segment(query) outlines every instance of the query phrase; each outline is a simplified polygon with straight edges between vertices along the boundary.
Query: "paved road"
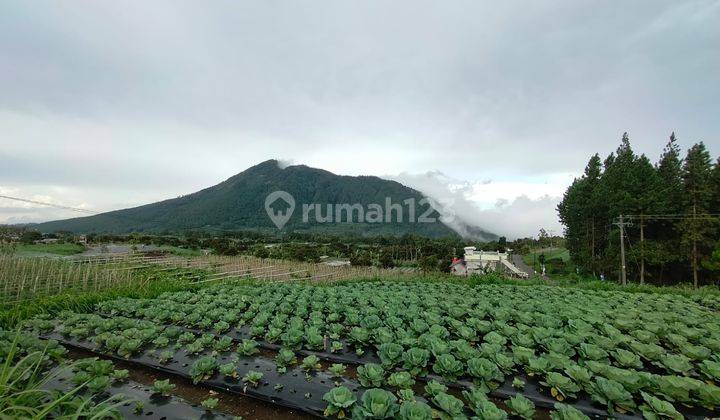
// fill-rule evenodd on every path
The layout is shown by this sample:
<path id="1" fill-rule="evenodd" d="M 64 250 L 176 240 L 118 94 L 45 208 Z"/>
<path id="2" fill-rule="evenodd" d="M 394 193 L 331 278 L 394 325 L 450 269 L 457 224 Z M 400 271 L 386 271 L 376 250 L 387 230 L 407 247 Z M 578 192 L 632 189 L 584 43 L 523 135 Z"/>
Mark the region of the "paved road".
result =
<path id="1" fill-rule="evenodd" d="M 533 268 L 526 264 L 523 260 L 521 255 L 516 254 L 512 254 L 511 256 L 513 264 L 521 270 L 525 272 L 531 277 L 535 276 L 536 274 L 533 269 Z"/>

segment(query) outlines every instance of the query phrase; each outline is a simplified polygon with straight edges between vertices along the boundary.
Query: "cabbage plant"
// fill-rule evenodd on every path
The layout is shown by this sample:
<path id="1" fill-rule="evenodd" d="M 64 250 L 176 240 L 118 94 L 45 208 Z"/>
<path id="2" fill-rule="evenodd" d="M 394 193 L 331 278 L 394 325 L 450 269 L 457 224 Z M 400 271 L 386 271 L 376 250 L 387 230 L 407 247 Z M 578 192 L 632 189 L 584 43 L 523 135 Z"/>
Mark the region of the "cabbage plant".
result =
<path id="1" fill-rule="evenodd" d="M 641 393 L 644 403 L 639 408 L 642 413 L 644 418 L 648 420 L 657 420 L 666 419 L 681 420 L 684 418 L 674 407 L 671 403 L 667 402 L 641 391 Z"/>
<path id="2" fill-rule="evenodd" d="M 264 376 L 262 372 L 252 371 L 252 370 L 242 377 L 242 380 L 244 383 L 252 385 L 253 387 L 257 387 L 259 383 L 263 376 Z"/>
<path id="3" fill-rule="evenodd" d="M 357 368 L 358 378 L 362 386 L 367 387 L 378 387 L 382 385 L 384 380 L 385 371 L 381 365 L 373 363 L 369 363 L 364 365 Z"/>
<path id="4" fill-rule="evenodd" d="M 172 392 L 176 386 L 171 383 L 169 379 L 163 380 L 155 380 L 151 388 L 154 393 L 159 394 L 166 397 L 170 396 Z"/>
<path id="5" fill-rule="evenodd" d="M 397 403 L 397 398 L 391 393 L 382 389 L 376 388 L 371 388 L 364 392 L 360 400 L 355 406 L 353 410 L 353 419 L 384 419 L 395 418 L 399 410 L 399 406 Z"/>
<path id="6" fill-rule="evenodd" d="M 522 418 L 528 420 L 532 419 L 535 413 L 535 407 L 534 403 L 522 395 L 520 393 L 509 399 L 506 404 L 512 414 Z"/>
<path id="7" fill-rule="evenodd" d="M 400 371 L 392 373 L 388 378 L 387 383 L 390 386 L 403 389 L 408 389 L 414 387 L 415 381 L 409 372 Z"/>
<path id="8" fill-rule="evenodd" d="M 590 417 L 589 417 L 577 409 L 569 405 L 560 403 L 555 403 L 554 408 L 556 410 L 550 413 L 551 420 L 590 420 Z"/>
<path id="9" fill-rule="evenodd" d="M 442 410 L 440 418 L 454 419 L 465 418 L 463 411 L 464 409 L 464 403 L 459 399 L 451 395 L 442 392 L 435 395 L 432 400 L 435 405 Z"/>
<path id="10" fill-rule="evenodd" d="M 197 360 L 191 367 L 189 372 L 192 379 L 195 384 L 203 380 L 209 379 L 214 373 L 218 366 L 218 364 L 215 358 L 210 356 L 205 356 Z"/>
<path id="11" fill-rule="evenodd" d="M 595 401 L 606 406 L 610 415 L 615 412 L 624 413 L 632 410 L 635 406 L 631 394 L 625 390 L 621 384 L 615 381 L 606 379 L 602 377 L 597 377 L 591 388 L 591 398 Z"/>
<path id="12" fill-rule="evenodd" d="M 432 420 L 432 409 L 426 404 L 422 402 L 412 401 L 407 401 L 401 404 L 397 417 L 397 418 L 401 420 Z"/>
<path id="13" fill-rule="evenodd" d="M 347 388 L 343 386 L 339 386 L 332 389 L 323 396 L 323 400 L 329 404 L 324 411 L 324 415 L 327 416 L 337 415 L 340 419 L 344 418 L 348 410 L 357 400 L 356 396 Z"/>

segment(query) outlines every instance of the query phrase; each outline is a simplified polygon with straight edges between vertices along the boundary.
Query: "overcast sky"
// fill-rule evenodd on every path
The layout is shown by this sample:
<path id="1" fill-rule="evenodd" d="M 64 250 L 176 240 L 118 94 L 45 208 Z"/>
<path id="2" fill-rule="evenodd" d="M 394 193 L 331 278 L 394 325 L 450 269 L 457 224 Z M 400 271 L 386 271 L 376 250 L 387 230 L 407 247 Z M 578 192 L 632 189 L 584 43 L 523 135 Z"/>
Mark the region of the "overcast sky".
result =
<path id="1" fill-rule="evenodd" d="M 605 155 L 616 148 L 623 131 L 629 131 L 634 148 L 656 160 L 670 132 L 675 130 L 683 147 L 703 139 L 715 157 L 720 153 L 720 1 L 374 1 L 171 1 L 127 2 L 109 1 L 35 2 L 7 0 L 0 2 L 0 193 L 101 211 L 133 206 L 188 193 L 215 184 L 265 159 L 281 158 L 347 175 L 368 174 L 397 179 L 424 192 L 462 203 L 463 216 L 490 230 L 513 237 L 535 234 L 540 226 L 561 232 L 554 207 L 564 190 L 595 151 Z M 75 216 L 72 212 L 0 200 L 0 223 L 38 221 Z"/>

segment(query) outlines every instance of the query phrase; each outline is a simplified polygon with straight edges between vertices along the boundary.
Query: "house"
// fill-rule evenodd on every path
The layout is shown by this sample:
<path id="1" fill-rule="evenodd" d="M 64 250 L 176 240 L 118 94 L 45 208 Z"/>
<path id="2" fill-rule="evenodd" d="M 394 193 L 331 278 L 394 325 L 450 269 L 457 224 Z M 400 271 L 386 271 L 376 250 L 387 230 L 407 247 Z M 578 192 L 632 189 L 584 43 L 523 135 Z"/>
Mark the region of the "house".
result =
<path id="1" fill-rule="evenodd" d="M 492 272 L 502 272 L 514 277 L 527 278 L 528 274 L 516 267 L 510 260 L 507 253 L 496 251 L 478 251 L 474 246 L 464 247 L 464 258 L 460 259 L 454 258 L 450 266 L 450 271 L 457 275 L 463 275 L 482 274 Z"/>
<path id="2" fill-rule="evenodd" d="M 453 258 L 452 262 L 450 265 L 450 272 L 457 275 L 461 275 L 465 276 L 469 273 L 468 272 L 466 264 L 464 260 L 459 258 Z"/>
<path id="3" fill-rule="evenodd" d="M 351 265 L 350 261 L 345 259 L 332 258 L 326 255 L 324 255 L 319 257 L 322 264 L 332 267 L 336 267 L 349 266 Z"/>
<path id="4" fill-rule="evenodd" d="M 58 243 L 58 239 L 56 238 L 46 238 L 39 240 L 35 241 L 35 244 L 53 244 Z"/>

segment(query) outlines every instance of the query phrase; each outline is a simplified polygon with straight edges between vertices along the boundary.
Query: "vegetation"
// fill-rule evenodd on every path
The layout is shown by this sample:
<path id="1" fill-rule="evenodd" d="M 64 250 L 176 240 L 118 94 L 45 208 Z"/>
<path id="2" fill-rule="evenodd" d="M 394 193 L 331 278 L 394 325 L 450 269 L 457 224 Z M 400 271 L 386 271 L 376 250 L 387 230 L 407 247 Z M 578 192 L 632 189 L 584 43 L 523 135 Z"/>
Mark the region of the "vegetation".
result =
<path id="1" fill-rule="evenodd" d="M 354 234 L 359 236 L 378 235 L 399 236 L 410 233 L 433 237 L 458 237 L 453 231 L 442 223 L 409 223 L 406 217 L 401 223 L 318 223 L 313 216 L 308 224 L 302 221 L 301 204 L 329 204 L 342 203 L 367 205 L 373 202 L 384 206 L 386 197 L 392 198 L 392 202 L 400 204 L 407 199 L 415 199 L 415 215 L 421 215 L 428 208 L 419 204 L 422 196 L 419 192 L 395 182 L 367 176 L 360 177 L 340 176 L 325 171 L 304 166 L 291 166 L 280 170 L 277 160 L 270 160 L 252 167 L 217 185 L 186 196 L 134 208 L 110 212 L 92 216 L 39 224 L 35 228 L 43 233 L 64 230 L 78 233 L 183 232 L 194 230 L 212 233 L 251 231 L 274 233 L 278 231 L 266 214 L 263 201 L 272 191 L 285 190 L 294 197 L 298 207 L 283 231 L 290 232 L 322 233 L 335 235 Z"/>
<path id="2" fill-rule="evenodd" d="M 46 317 L 27 323 L 33 328 L 56 328 L 71 338 L 92 341 L 100 350 L 126 357 L 147 351 L 157 355 L 160 345 L 195 353 L 195 347 L 252 355 L 258 341 L 272 341 L 284 346 L 276 357 L 278 368 L 298 362 L 292 349 L 316 350 L 330 354 L 327 342 L 338 341 L 360 354 L 375 353 L 381 362 L 359 365 L 356 376 L 367 392 L 351 395 L 340 387 L 325 395 L 328 413 L 352 412 L 353 417 L 399 416 L 402 411 L 425 412 L 424 406 L 403 406 L 413 401 L 408 390 L 415 380 L 432 372 L 442 379 L 425 385 L 426 397 L 440 417 L 456 418 L 468 410 L 481 417 L 503 418 L 508 415 L 485 396 L 505 382 L 516 383 L 520 372 L 528 376 L 548 395 L 567 404 L 585 394 L 612 413 L 639 412 L 671 415 L 686 405 L 712 409 L 720 404 L 720 364 L 714 355 L 720 351 L 720 298 L 717 294 L 684 296 L 668 293 L 633 293 L 533 285 L 524 287 L 490 284 L 469 285 L 458 282 L 423 282 L 351 282 L 322 286 L 280 283 L 269 285 L 219 285 L 192 292 L 168 293 L 153 299 L 120 299 L 98 303 L 95 314 L 62 313 L 49 324 Z M 190 372 L 197 384 L 216 374 L 232 375 L 232 367 L 219 366 L 215 355 L 196 358 Z M 217 345 L 226 338 L 212 333 L 223 322 L 246 332 L 235 348 Z M 523 418 L 532 417 L 534 403 L 517 396 L 507 403 L 510 411 Z M 459 378 L 474 383 L 460 398 L 448 393 L 448 385 L 455 385 Z M 323 368 L 313 354 L 302 359 L 299 366 L 309 374 Z M 258 386 L 262 373 L 250 371 L 241 380 L 249 387 Z M 556 416 L 572 416 L 575 412 L 562 406 Z M 342 366 L 332 368 L 336 375 L 346 375 Z M 323 338 L 319 348 L 314 337 L 317 333 Z"/>
<path id="3" fill-rule="evenodd" d="M 575 266 L 571 260 L 569 251 L 565 248 L 551 247 L 533 250 L 527 253 L 522 256 L 524 262 L 533 268 L 538 273 L 542 272 L 542 266 L 544 265 L 546 270 L 546 274 L 551 275 L 555 278 L 569 275 L 575 273 Z"/>
<path id="4" fill-rule="evenodd" d="M 112 396 L 108 398 L 99 398 L 111 380 L 109 376 L 103 376 L 103 372 L 109 374 L 113 371 L 112 365 L 109 361 L 109 369 L 93 369 L 99 362 L 95 360 L 87 360 L 68 364 L 63 361 L 66 350 L 53 341 L 45 341 L 17 332 L 0 331 L 0 418 L 76 418 L 99 419 L 117 417 L 117 407 L 129 401 L 120 396 Z M 48 385 L 52 380 L 69 372 L 75 372 L 74 385 L 65 392 L 52 391 Z"/>
<path id="5" fill-rule="evenodd" d="M 139 298 L 150 298 L 159 296 L 163 293 L 198 288 L 188 280 L 175 277 L 157 267 L 150 267 L 132 271 L 125 270 L 122 277 L 115 277 L 102 271 L 89 270 L 96 275 L 94 283 L 83 283 L 83 277 L 73 279 L 65 269 L 72 270 L 74 266 L 64 262 L 48 271 L 58 277 L 49 276 L 49 280 L 65 278 L 63 291 L 53 289 L 54 293 L 37 293 L 44 290 L 47 286 L 43 285 L 40 290 L 36 290 L 34 294 L 27 292 L 22 293 L 28 298 L 20 300 L 6 301 L 0 304 L 0 328 L 14 328 L 19 322 L 40 314 L 52 315 L 65 310 L 80 311 L 91 311 L 97 303 L 122 297 Z M 12 273 L 5 272 L 6 279 L 12 279 Z M 103 283 L 97 281 L 104 278 L 111 280 Z M 3 257 L 0 257 L 1 266 Z"/>
<path id="6" fill-rule="evenodd" d="M 582 177 L 576 179 L 566 192 L 558 210 L 573 263 L 581 270 L 597 277 L 601 274 L 614 279 L 619 278 L 620 256 L 619 217 L 632 224 L 624 227 L 628 261 L 627 267 L 629 278 L 637 280 L 640 284 L 649 283 L 661 285 L 692 281 L 695 286 L 713 283 L 720 272 L 720 219 L 716 213 L 720 206 L 720 162 L 714 164 L 705 145 L 701 142 L 691 146 L 683 160 L 674 133 L 670 138 L 658 163 L 653 165 L 645 155 L 635 155 L 626 133 L 618 149 L 602 161 L 597 153 L 591 158 Z"/>
<path id="7" fill-rule="evenodd" d="M 0 296 L 4 302 L 20 301 L 44 295 L 46 296 L 77 291 L 97 291 L 107 289 L 114 286 L 126 285 L 133 281 L 133 273 L 123 267 L 111 267 L 104 264 L 92 263 L 81 264 L 63 259 L 27 257 L 20 257 L 9 255 L 0 255 L 0 270 L 3 274 L 3 282 L 0 288 Z"/>
<path id="8" fill-rule="evenodd" d="M 53 244 L 19 244 L 14 251 L 14 254 L 20 256 L 27 256 L 44 255 L 48 254 L 65 256 L 77 254 L 84 252 L 86 248 L 82 245 L 73 243 L 57 243 Z"/>

